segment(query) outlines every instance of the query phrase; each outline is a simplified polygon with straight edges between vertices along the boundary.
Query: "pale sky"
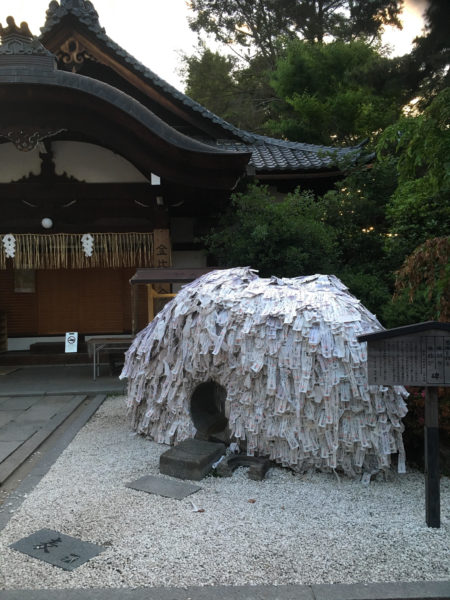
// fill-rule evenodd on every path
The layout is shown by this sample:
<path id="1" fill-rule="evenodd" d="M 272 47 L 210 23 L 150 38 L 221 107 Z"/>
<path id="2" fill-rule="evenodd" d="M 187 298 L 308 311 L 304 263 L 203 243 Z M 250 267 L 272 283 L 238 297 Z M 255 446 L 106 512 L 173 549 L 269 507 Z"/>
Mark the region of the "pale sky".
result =
<path id="1" fill-rule="evenodd" d="M 187 20 L 188 11 L 185 0 L 92 0 L 100 18 L 100 23 L 109 37 L 162 78 L 182 91 L 183 85 L 177 71 L 180 66 L 179 53 L 193 54 L 197 35 L 190 31 Z M 17 24 L 26 20 L 33 34 L 38 35 L 45 21 L 45 16 L 50 0 L 0 0 L 0 23 L 5 26 L 7 16 L 12 14 Z M 424 0 L 406 0 L 407 7 L 404 17 L 404 31 L 395 30 L 384 37 L 384 41 L 393 46 L 393 54 L 400 55 L 411 51 L 411 40 L 420 34 L 422 26 L 421 14 L 424 8 Z"/>

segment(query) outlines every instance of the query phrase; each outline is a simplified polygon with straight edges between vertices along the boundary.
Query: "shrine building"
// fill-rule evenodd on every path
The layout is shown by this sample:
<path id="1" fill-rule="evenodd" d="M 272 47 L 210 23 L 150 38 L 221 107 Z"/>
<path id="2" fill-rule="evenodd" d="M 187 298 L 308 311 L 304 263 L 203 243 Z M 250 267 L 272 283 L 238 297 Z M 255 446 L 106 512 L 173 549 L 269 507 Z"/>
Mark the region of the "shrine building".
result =
<path id="1" fill-rule="evenodd" d="M 25 22 L 18 27 L 11 16 L 0 27 L 0 350 L 26 350 L 32 341 L 52 339 L 74 330 L 82 335 L 123 335 L 132 332 L 130 279 L 139 267 L 207 267 L 206 256 L 197 241 L 229 203 L 231 193 L 244 187 L 250 179 L 262 181 L 280 195 L 299 186 L 322 193 L 341 177 L 340 161 L 356 150 L 328 148 L 266 137 L 235 128 L 164 81 L 107 36 L 92 3 L 84 0 L 51 1 L 39 37 L 33 36 Z M 146 325 L 145 297 L 138 299 L 139 327 Z"/>

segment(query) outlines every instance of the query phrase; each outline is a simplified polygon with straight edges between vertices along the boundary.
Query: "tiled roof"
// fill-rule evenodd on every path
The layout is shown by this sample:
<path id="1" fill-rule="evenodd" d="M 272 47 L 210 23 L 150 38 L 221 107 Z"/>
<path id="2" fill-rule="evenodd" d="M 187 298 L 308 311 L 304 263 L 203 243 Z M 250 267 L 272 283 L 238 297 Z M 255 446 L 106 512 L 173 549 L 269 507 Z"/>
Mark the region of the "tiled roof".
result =
<path id="1" fill-rule="evenodd" d="M 249 151 L 253 154 L 249 163 L 258 171 L 313 171 L 340 167 L 347 161 L 355 161 L 361 153 L 361 147 L 345 148 L 333 148 L 296 142 L 291 142 L 254 134 L 248 134 L 252 139 L 248 143 L 225 140 L 217 140 L 216 145 L 223 149 L 239 151 Z"/>
<path id="2" fill-rule="evenodd" d="M 53 29 L 66 15 L 71 14 L 91 32 L 123 62 L 162 92 L 226 131 L 236 139 L 218 139 L 214 145 L 224 150 L 252 152 L 250 163 L 257 171 L 296 170 L 313 171 L 338 167 L 345 158 L 349 159 L 353 155 L 355 161 L 361 152 L 361 147 L 345 148 L 337 148 L 314 145 L 298 142 L 291 142 L 252 133 L 238 128 L 216 115 L 169 84 L 140 62 L 107 36 L 104 29 L 100 26 L 98 14 L 92 3 L 87 0 L 61 0 L 61 5 L 54 1 L 50 3 L 45 24 L 41 29 L 42 37 Z"/>

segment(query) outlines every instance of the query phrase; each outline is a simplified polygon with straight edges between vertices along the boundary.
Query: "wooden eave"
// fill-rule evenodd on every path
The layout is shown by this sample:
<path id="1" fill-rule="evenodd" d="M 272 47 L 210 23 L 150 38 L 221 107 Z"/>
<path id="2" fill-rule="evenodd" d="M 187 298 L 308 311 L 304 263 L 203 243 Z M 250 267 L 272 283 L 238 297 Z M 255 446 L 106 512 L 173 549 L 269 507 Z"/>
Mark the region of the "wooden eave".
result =
<path id="1" fill-rule="evenodd" d="M 214 270 L 218 269 L 218 267 L 200 268 L 147 268 L 137 269 L 136 273 L 130 280 L 130 284 L 134 285 L 160 283 L 188 283 Z"/>
<path id="2" fill-rule="evenodd" d="M 301 171 L 290 172 L 276 171 L 269 171 L 263 172 L 257 171 L 254 176 L 257 179 L 262 181 L 279 180 L 283 180 L 287 181 L 292 180 L 300 180 L 321 179 L 342 177 L 342 171 L 334 170 L 328 170 L 324 169 L 324 170 L 314 172 L 314 171 L 307 172 Z"/>
<path id="3" fill-rule="evenodd" d="M 83 133 L 98 144 L 110 149 L 129 160 L 149 179 L 152 171 L 172 181 L 193 186 L 215 189 L 232 189 L 243 175 L 249 159 L 249 154 L 219 152 L 176 131 L 131 97 L 100 81 L 63 71 L 42 72 L 37 69 L 6 70 L 0 70 L 0 128 L 4 131 L 9 127 L 18 127 L 32 129 L 66 130 L 70 140 L 70 132 Z"/>
<path id="4" fill-rule="evenodd" d="M 71 38 L 76 39 L 97 61 L 113 70 L 121 77 L 149 98 L 190 125 L 198 129 L 211 138 L 226 137 L 230 134 L 198 115 L 187 109 L 157 89 L 131 69 L 125 61 L 121 61 L 117 55 L 92 33 L 75 19 L 69 15 L 49 33 L 41 37 L 42 44 L 52 53 L 57 54 L 62 44 Z"/>
<path id="5" fill-rule="evenodd" d="M 418 334 L 426 332 L 430 332 L 443 331 L 450 332 L 450 323 L 434 321 L 428 321 L 399 327 L 386 330 L 378 331 L 371 333 L 358 336 L 358 342 L 368 342 L 375 341 Z"/>

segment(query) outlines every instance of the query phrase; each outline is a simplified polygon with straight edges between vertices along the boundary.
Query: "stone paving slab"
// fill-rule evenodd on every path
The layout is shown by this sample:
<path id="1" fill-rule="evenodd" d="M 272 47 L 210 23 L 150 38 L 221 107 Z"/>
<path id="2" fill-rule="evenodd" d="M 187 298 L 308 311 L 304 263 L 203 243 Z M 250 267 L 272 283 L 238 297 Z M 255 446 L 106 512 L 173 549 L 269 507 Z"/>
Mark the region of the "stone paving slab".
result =
<path id="1" fill-rule="evenodd" d="M 37 449 L 68 417 L 85 399 L 87 395 L 68 395 L 58 410 L 57 405 L 53 403 L 53 409 L 54 416 L 51 418 L 43 419 L 33 425 L 29 424 L 25 425 L 19 421 L 21 413 L 18 418 L 18 422 L 11 422 L 11 427 L 14 432 L 19 425 L 24 431 L 28 427 L 36 427 L 35 431 L 18 445 L 17 449 L 4 460 L 0 464 L 0 486 L 22 464 L 32 455 Z M 0 441 L 6 441 L 11 435 L 6 429 L 2 436 L 2 430 L 0 430 Z M 41 400 L 45 405 L 45 397 Z"/>
<path id="2" fill-rule="evenodd" d="M 51 396 L 45 396 L 37 403 L 22 413 L 18 421 L 25 424 L 29 422 L 44 422 L 54 416 L 67 402 L 68 395 L 62 397 L 58 397 L 58 402 L 55 402 Z"/>
<path id="3" fill-rule="evenodd" d="M 10 545 L 11 548 L 29 556 L 66 570 L 71 571 L 75 569 L 104 551 L 104 547 L 69 536 L 53 530 L 46 529 L 42 529 Z"/>
<path id="4" fill-rule="evenodd" d="M 326 598 L 330 600 L 356 600 L 408 600 L 450 600 L 450 581 L 443 582 L 382 583 L 368 584 L 308 586 L 297 585 L 287 586 L 229 586 L 168 588 L 107 589 L 61 590 L 6 590 L 0 593 L 1 600 L 322 600 Z"/>
<path id="5" fill-rule="evenodd" d="M 183 482 L 170 480 L 166 478 L 153 476 L 150 475 L 126 484 L 126 487 L 145 492 L 179 500 L 181 500 L 190 495 L 202 489 L 201 487 L 191 484 Z"/>
<path id="6" fill-rule="evenodd" d="M 19 447 L 20 443 L 13 441 L 6 441 L 0 440 L 0 463 L 4 460 L 13 452 Z"/>
<path id="7" fill-rule="evenodd" d="M 0 428 L 12 421 L 17 417 L 20 411 L 8 410 L 1 410 L 1 406 L 0 408 Z"/>
<path id="8" fill-rule="evenodd" d="M 92 364 L 63 366 L 58 365 L 22 367 L 6 376 L 1 378 L 0 385 L 0 402 L 3 397 L 9 397 L 13 401 L 15 397 L 70 394 L 126 393 L 126 380 L 119 380 L 117 376 L 103 374 L 94 381 L 92 377 Z"/>
<path id="9" fill-rule="evenodd" d="M 0 428 L 0 441 L 4 441 L 8 442 L 13 441 L 23 442 L 30 437 L 39 429 L 44 425 L 45 421 L 33 422 L 25 424 L 20 421 L 13 421 Z"/>
<path id="10" fill-rule="evenodd" d="M 39 397 L 33 396 L 22 396 L 18 397 L 7 397 L 0 400 L 0 411 L 20 411 L 29 409 L 31 406 L 39 401 Z"/>
<path id="11" fill-rule="evenodd" d="M 54 463 L 80 430 L 87 422 L 97 410 L 104 401 L 106 396 L 102 394 L 98 394 L 93 397 L 86 400 L 86 405 L 69 426 L 65 429 L 57 440 L 43 455 L 40 461 L 34 466 L 32 470 L 18 486 L 8 497 L 10 511 L 0 510 L 0 532 L 8 523 L 12 514 L 18 510 L 27 494 L 31 493 L 34 488 L 46 474 Z M 5 592 L 0 591 L 0 600 L 3 600 L 2 594 Z"/>

